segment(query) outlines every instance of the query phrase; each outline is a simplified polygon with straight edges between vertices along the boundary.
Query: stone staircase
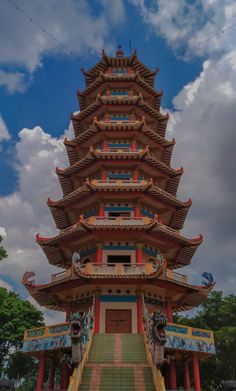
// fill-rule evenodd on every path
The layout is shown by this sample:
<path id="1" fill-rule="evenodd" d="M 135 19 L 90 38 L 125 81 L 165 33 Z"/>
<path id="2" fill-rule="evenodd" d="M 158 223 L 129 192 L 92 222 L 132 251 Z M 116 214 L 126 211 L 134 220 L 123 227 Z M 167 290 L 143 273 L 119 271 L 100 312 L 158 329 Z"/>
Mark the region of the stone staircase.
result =
<path id="1" fill-rule="evenodd" d="M 152 371 L 147 361 L 143 335 L 135 334 L 95 334 L 93 340 L 88 361 L 85 366 L 79 391 L 155 391 L 152 380 Z"/>

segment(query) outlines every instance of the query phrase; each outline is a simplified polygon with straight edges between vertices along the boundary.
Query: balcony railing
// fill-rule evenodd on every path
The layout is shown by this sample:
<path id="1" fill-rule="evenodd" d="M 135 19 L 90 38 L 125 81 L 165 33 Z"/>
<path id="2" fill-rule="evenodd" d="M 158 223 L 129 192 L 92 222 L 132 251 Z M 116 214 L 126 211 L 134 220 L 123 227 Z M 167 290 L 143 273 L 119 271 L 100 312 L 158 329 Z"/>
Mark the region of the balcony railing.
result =
<path id="1" fill-rule="evenodd" d="M 211 330 L 202 329 L 184 326 L 179 324 L 168 323 L 166 329 L 166 334 L 167 340 L 165 345 L 165 349 L 177 351 L 193 351 L 205 354 L 215 354 L 214 336 Z M 30 329 L 25 331 L 24 336 L 23 352 L 29 352 L 69 348 L 71 347 L 70 330 L 70 323 L 61 323 L 53 325 Z"/>
<path id="2" fill-rule="evenodd" d="M 95 149 L 94 153 L 99 153 L 100 155 L 104 155 L 111 154 L 115 156 L 116 155 L 120 155 L 120 154 L 129 156 L 130 154 L 131 156 L 135 153 L 140 153 L 145 150 L 143 149 L 134 149 L 132 150 L 127 148 L 117 147 L 116 148 L 102 149 Z"/>
<path id="3" fill-rule="evenodd" d="M 105 226 L 123 225 L 130 226 L 142 226 L 147 225 L 153 222 L 153 220 L 148 217 L 120 217 L 122 216 L 116 217 L 101 217 L 93 216 L 83 221 L 90 225 Z"/>
<path id="4" fill-rule="evenodd" d="M 129 101 L 130 100 L 134 100 L 138 98 L 138 95 L 105 95 L 101 96 L 101 98 L 103 101 L 112 101 L 110 100 L 114 101 L 125 100 Z"/>
<path id="5" fill-rule="evenodd" d="M 91 185 L 96 186 L 108 187 L 109 188 L 113 187 L 117 187 L 117 186 L 126 188 L 127 187 L 138 187 L 147 185 L 148 182 L 145 180 L 135 180 L 131 179 L 127 180 L 119 179 L 110 179 L 102 180 L 98 179 L 95 179 L 91 180 Z"/>
<path id="6" fill-rule="evenodd" d="M 138 120 L 136 119 L 132 121 L 129 119 L 114 119 L 112 120 L 98 120 L 98 122 L 102 125 L 108 125 L 125 124 L 132 125 L 137 124 L 141 124 L 142 122 L 142 120 Z"/>
<path id="7" fill-rule="evenodd" d="M 147 276 L 151 275 L 157 271 L 157 268 L 153 265 L 149 263 L 138 264 L 108 263 L 99 264 L 97 263 L 87 263 L 87 264 L 79 266 L 80 271 L 85 274 L 91 275 L 106 276 L 110 275 L 117 276 L 121 275 L 124 276 Z"/>

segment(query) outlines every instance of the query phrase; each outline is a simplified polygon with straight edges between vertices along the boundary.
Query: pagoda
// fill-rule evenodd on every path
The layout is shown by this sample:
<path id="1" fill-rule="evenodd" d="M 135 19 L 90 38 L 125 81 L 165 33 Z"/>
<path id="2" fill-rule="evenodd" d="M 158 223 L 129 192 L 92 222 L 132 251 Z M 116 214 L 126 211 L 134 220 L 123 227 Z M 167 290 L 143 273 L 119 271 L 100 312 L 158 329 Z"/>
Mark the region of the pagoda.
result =
<path id="1" fill-rule="evenodd" d="M 139 60 L 136 52 L 126 57 L 120 47 L 113 58 L 104 53 L 98 63 L 88 71 L 82 69 L 86 87 L 83 91 L 76 91 L 81 112 L 71 114 L 75 138 L 64 141 L 70 165 L 64 169 L 57 167 L 56 171 L 63 194 L 60 200 L 48 199 L 48 205 L 58 231 L 57 235 L 49 238 L 37 235 L 36 239 L 50 264 L 62 268 L 61 272 L 53 274 L 49 283 L 41 285 L 33 281 L 34 272 L 26 272 L 23 277 L 23 283 L 33 298 L 42 306 L 65 313 L 65 323 L 25 331 L 24 352 L 39 359 L 37 391 L 55 388 L 55 370 L 60 371 L 60 389 L 102 390 L 165 390 L 164 383 L 159 381 L 151 352 L 151 343 L 144 317 L 160 311 L 168 318 L 162 375 L 167 389 L 173 390 L 182 385 L 188 391 L 193 384 L 196 391 L 201 391 L 199 361 L 214 353 L 214 340 L 212 331 L 187 327 L 173 323 L 173 313 L 192 309 L 202 303 L 215 283 L 209 278 L 203 286 L 190 285 L 187 276 L 179 273 L 179 269 L 190 264 L 193 256 L 203 239 L 201 235 L 194 238 L 188 238 L 180 233 L 191 205 L 191 200 L 181 201 L 176 196 L 183 169 L 171 167 L 171 158 L 175 140 L 169 140 L 165 137 L 169 114 L 163 115 L 160 111 L 162 92 L 154 89 L 155 77 L 159 69 L 152 71 Z M 71 367 L 63 358 L 71 356 L 70 320 L 73 314 L 85 314 L 92 313 L 89 338 L 84 347 L 82 365 L 79 371 L 79 380 L 74 380 Z M 46 362 L 50 368 L 47 377 L 45 369 Z M 180 365 L 183 369 L 180 375 L 176 369 Z M 123 386 L 126 378 L 127 386 Z M 110 378 L 113 385 L 109 385 Z"/>

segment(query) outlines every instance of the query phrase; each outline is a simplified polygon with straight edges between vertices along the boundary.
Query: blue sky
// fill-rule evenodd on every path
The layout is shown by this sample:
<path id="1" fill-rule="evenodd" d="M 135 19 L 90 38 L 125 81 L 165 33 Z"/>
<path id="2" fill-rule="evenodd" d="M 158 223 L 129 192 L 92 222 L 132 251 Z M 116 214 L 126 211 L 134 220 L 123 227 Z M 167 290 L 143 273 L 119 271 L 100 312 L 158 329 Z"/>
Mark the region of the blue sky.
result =
<path id="1" fill-rule="evenodd" d="M 0 63 L 0 218 L 1 231 L 5 236 L 4 241 L 9 253 L 9 260 L 0 265 L 0 284 L 12 288 L 27 296 L 20 283 L 23 271 L 33 268 L 44 282 L 50 277 L 44 272 L 46 260 L 34 243 L 34 234 L 39 231 L 44 235 L 56 233 L 45 203 L 47 196 L 60 197 L 60 190 L 53 172 L 57 164 L 64 166 L 68 164 L 62 141 L 65 135 L 72 136 L 69 124 L 70 113 L 79 109 L 75 90 L 85 88 L 80 68 L 88 68 L 98 61 L 102 48 L 111 56 L 115 53 L 117 45 L 121 44 L 125 53 L 129 54 L 129 40 L 143 62 L 153 69 L 174 55 L 178 57 L 174 60 L 162 65 L 156 80 L 156 88 L 165 90 L 161 108 L 170 113 L 168 136 L 177 138 L 173 162 L 174 166 L 184 165 L 185 174 L 180 187 L 179 198 L 193 197 L 193 204 L 185 229 L 185 235 L 192 237 L 203 231 L 206 240 L 197 254 L 189 271 L 193 282 L 200 282 L 200 273 L 206 270 L 215 274 L 219 289 L 224 289 L 227 294 L 235 289 L 235 270 L 234 251 L 235 217 L 234 206 L 235 186 L 232 180 L 235 168 L 235 154 L 233 149 L 236 94 L 236 53 L 235 49 L 236 27 L 221 35 L 220 30 L 236 22 L 236 6 L 233 0 L 166 1 L 162 0 L 111 0 L 75 1 L 50 0 L 46 2 L 23 0 L 1 2 L 0 31 L 1 40 Z M 72 56 L 40 29 L 45 29 L 74 53 Z M 14 4 L 33 18 L 34 23 L 30 22 Z M 227 260 L 222 274 L 222 259 Z"/>

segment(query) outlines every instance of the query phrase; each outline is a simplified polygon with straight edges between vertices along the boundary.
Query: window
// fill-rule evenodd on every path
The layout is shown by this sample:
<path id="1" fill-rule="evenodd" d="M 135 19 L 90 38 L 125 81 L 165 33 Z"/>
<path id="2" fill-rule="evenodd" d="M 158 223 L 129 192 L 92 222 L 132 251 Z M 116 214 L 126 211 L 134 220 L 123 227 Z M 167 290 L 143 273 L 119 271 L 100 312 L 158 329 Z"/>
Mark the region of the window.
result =
<path id="1" fill-rule="evenodd" d="M 108 255 L 107 258 L 107 263 L 110 264 L 115 264 L 119 263 L 124 264 L 130 264 L 131 262 L 131 256 L 129 255 Z"/>

